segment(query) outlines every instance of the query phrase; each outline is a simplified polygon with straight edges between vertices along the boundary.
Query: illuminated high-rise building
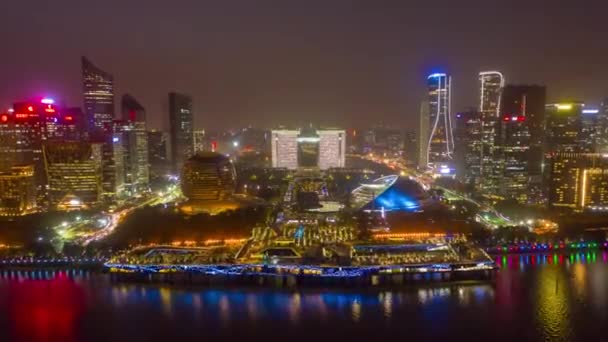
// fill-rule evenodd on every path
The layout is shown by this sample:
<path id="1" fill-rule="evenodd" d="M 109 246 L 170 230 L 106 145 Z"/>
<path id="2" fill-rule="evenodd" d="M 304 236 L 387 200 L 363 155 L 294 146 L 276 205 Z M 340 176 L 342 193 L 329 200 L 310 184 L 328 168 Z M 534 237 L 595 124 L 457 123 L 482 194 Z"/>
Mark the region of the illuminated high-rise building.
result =
<path id="1" fill-rule="evenodd" d="M 341 168 L 345 167 L 346 143 L 346 132 L 343 130 L 336 130 L 325 129 L 316 131 L 319 137 L 319 153 L 318 166 L 322 171 L 330 168 Z"/>
<path id="2" fill-rule="evenodd" d="M 122 130 L 124 138 L 123 143 L 125 154 L 125 186 L 126 190 L 131 196 L 148 190 L 149 186 L 150 172 L 150 168 L 148 156 L 149 151 L 148 146 L 148 134 L 146 126 L 146 113 L 144 108 L 134 97 L 127 94 L 123 96 L 121 103 L 121 110 L 123 118 L 122 124 L 118 123 L 120 132 Z"/>
<path id="3" fill-rule="evenodd" d="M 477 184 L 477 188 L 481 191 L 487 194 L 492 194 L 496 193 L 501 175 L 501 170 L 500 159 L 497 155 L 497 134 L 499 129 L 500 119 L 500 109 L 502 93 L 505 83 L 505 79 L 501 72 L 495 71 L 485 71 L 479 73 L 480 89 L 480 96 L 479 113 L 481 114 L 480 159 L 480 171 L 479 169 L 480 180 Z"/>
<path id="4" fill-rule="evenodd" d="M 519 86 L 507 85 L 504 89 L 501 97 L 499 133 L 497 135 L 498 158 L 501 164 L 500 181 L 498 188 L 498 194 L 502 197 L 515 199 L 520 202 L 539 201 L 542 197 L 542 170 L 545 132 L 544 131 L 545 99 L 546 87 L 538 86 Z"/>
<path id="5" fill-rule="evenodd" d="M 199 152 L 210 150 L 210 146 L 207 146 L 207 139 L 206 135 L 205 130 L 194 130 L 193 132 L 193 136 L 194 152 L 195 154 Z"/>
<path id="6" fill-rule="evenodd" d="M 90 61 L 86 57 L 82 57 L 82 68 L 83 90 L 85 115 L 86 115 L 90 130 L 97 131 L 103 131 L 110 132 L 112 123 L 115 116 L 114 95 L 114 87 L 113 76 L 97 67 Z"/>
<path id="7" fill-rule="evenodd" d="M 550 207 L 559 208 L 568 208 L 578 210 L 600 210 L 604 211 L 608 210 L 608 158 L 605 154 L 590 153 L 554 152 L 549 154 L 547 159 L 549 171 L 549 186 L 548 201 Z"/>
<path id="8" fill-rule="evenodd" d="M 482 146 L 482 114 L 474 110 L 464 112 L 456 113 L 454 136 L 455 141 L 454 158 L 454 164 L 456 171 L 456 177 L 465 184 L 474 188 L 478 188 L 482 180 L 481 170 Z"/>
<path id="9" fill-rule="evenodd" d="M 34 167 L 31 165 L 12 166 L 9 171 L 4 172 L 0 172 L 0 216 L 21 216 L 29 214 L 36 210 L 36 191 L 34 179 Z"/>
<path id="10" fill-rule="evenodd" d="M 453 157 L 454 143 L 452 127 L 451 108 L 451 77 L 444 73 L 435 73 L 428 76 L 429 122 L 429 128 L 427 154 L 427 165 L 433 169 L 437 169 L 443 165 L 451 162 Z"/>
<path id="11" fill-rule="evenodd" d="M 123 139 L 125 134 L 120 130 L 115 130 L 115 125 L 112 125 L 112 132 L 108 134 L 100 141 L 102 144 L 102 185 L 103 201 L 107 204 L 114 204 L 124 200 L 126 194 L 125 189 L 125 155 Z"/>
<path id="12" fill-rule="evenodd" d="M 284 168 L 294 170 L 298 168 L 298 136 L 301 132 L 298 130 L 272 130 L 271 135 L 271 146 L 272 168 Z"/>
<path id="13" fill-rule="evenodd" d="M 13 105 L 13 110 L 12 117 L 8 118 L 10 130 L 14 136 L 15 145 L 10 148 L 15 155 L 14 161 L 18 164 L 30 165 L 34 165 L 34 181 L 37 193 L 37 201 L 39 205 L 45 205 L 47 180 L 43 157 L 43 151 L 42 147 L 45 142 L 55 139 L 66 139 L 70 130 L 73 134 L 76 129 L 73 124 L 78 118 L 70 114 L 63 113 L 63 109 L 54 103 L 54 100 L 45 98 L 35 100 L 20 102 Z"/>
<path id="14" fill-rule="evenodd" d="M 310 128 L 299 130 L 273 130 L 271 133 L 271 146 L 272 166 L 275 168 L 285 168 L 293 170 L 299 168 L 317 168 L 323 170 L 331 168 L 341 168 L 345 167 L 346 144 L 345 138 L 346 134 L 345 130 L 329 129 L 323 129 L 317 130 Z"/>
<path id="15" fill-rule="evenodd" d="M 608 98 L 602 102 L 597 114 L 596 128 L 595 130 L 596 134 L 595 143 L 597 152 L 602 153 L 608 153 Z"/>
<path id="16" fill-rule="evenodd" d="M 583 102 L 566 102 L 560 103 L 547 104 L 545 108 L 546 118 L 546 152 L 582 152 L 583 147 L 581 143 L 582 137 L 582 118 L 584 107 Z"/>
<path id="17" fill-rule="evenodd" d="M 599 115 L 600 110 L 597 108 L 593 108 L 587 107 L 582 110 L 581 125 L 581 132 L 579 136 L 580 137 L 579 141 L 581 152 L 586 153 L 599 153 L 599 133 L 598 129 Z"/>
<path id="18" fill-rule="evenodd" d="M 161 177 L 167 174 L 170 168 L 169 161 L 169 133 L 155 130 L 151 130 L 147 132 L 148 134 L 148 159 L 150 166 L 150 178 L 153 179 Z"/>
<path id="19" fill-rule="evenodd" d="M 53 208 L 61 210 L 77 210 L 90 208 L 101 204 L 102 200 L 102 143 L 75 142 L 58 141 L 44 143 L 44 155 L 48 181 L 48 188 L 50 203 Z"/>
<path id="20" fill-rule="evenodd" d="M 179 172 L 183 166 L 184 162 L 194 154 L 193 127 L 193 123 L 192 100 L 189 96 L 173 92 L 169 94 L 169 111 L 171 156 L 174 171 Z"/>
<path id="21" fill-rule="evenodd" d="M 428 147 L 429 125 L 429 105 L 428 101 L 423 101 L 420 106 L 419 118 L 418 119 L 417 135 L 416 139 L 418 144 L 418 152 L 417 165 L 419 169 L 426 169 L 428 165 Z"/>

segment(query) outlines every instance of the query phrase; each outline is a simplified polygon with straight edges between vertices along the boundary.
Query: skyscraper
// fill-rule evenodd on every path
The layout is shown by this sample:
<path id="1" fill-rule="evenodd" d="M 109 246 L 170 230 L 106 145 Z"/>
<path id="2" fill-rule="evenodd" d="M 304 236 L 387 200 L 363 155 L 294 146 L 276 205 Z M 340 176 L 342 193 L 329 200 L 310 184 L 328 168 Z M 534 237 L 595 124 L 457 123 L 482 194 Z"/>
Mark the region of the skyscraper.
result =
<path id="1" fill-rule="evenodd" d="M 428 82 L 430 130 L 429 134 L 427 152 L 427 162 L 430 168 L 436 169 L 447 163 L 451 162 L 453 157 L 454 142 L 452 129 L 451 114 L 450 110 L 451 104 L 451 77 L 444 73 L 435 73 L 428 76 Z"/>
<path id="2" fill-rule="evenodd" d="M 604 154 L 590 153 L 555 152 L 548 154 L 548 163 L 549 184 L 548 203 L 550 207 L 567 208 L 579 210 L 591 209 L 594 210 L 608 210 L 608 159 Z"/>
<path id="3" fill-rule="evenodd" d="M 62 210 L 91 208 L 101 204 L 102 196 L 102 143 L 96 143 L 56 141 L 45 143 L 44 148 L 44 156 L 49 186 L 49 196 L 51 205 L 56 208 Z"/>
<path id="4" fill-rule="evenodd" d="M 596 146 L 597 152 L 602 153 L 608 153 L 608 98 L 602 102 L 597 114 L 596 129 L 595 128 L 596 136 Z"/>
<path id="5" fill-rule="evenodd" d="M 193 135 L 194 153 L 202 152 L 207 150 L 207 143 L 206 145 L 207 139 L 205 131 L 206 130 L 193 130 Z"/>
<path id="6" fill-rule="evenodd" d="M 32 213 L 36 210 L 36 191 L 34 181 L 34 167 L 31 165 L 24 165 L 20 166 L 12 166 L 8 172 L 0 172 L 0 216 L 20 216 Z"/>
<path id="7" fill-rule="evenodd" d="M 126 190 L 132 195 L 148 190 L 150 175 L 148 153 L 148 133 L 146 127 L 146 113 L 144 108 L 132 95 L 126 94 L 122 97 L 121 106 L 121 110 L 123 118 L 122 124 L 118 123 L 118 128 L 122 131 L 124 136 L 123 143 L 125 154 L 125 182 Z"/>
<path id="8" fill-rule="evenodd" d="M 536 201 L 542 197 L 541 187 L 542 181 L 543 149 L 545 133 L 544 124 L 546 89 L 542 86 L 521 86 L 507 85 L 504 89 L 501 97 L 500 116 L 500 128 L 498 136 L 499 159 L 501 163 L 501 175 L 498 193 L 503 197 L 516 199 L 521 202 Z"/>
<path id="9" fill-rule="evenodd" d="M 173 168 L 175 172 L 179 172 L 183 166 L 184 162 L 194 154 L 193 127 L 193 123 L 192 100 L 189 96 L 173 92 L 169 94 L 170 139 L 171 143 L 171 155 Z"/>
<path id="10" fill-rule="evenodd" d="M 102 141 L 102 185 L 104 202 L 108 204 L 114 204 L 124 199 L 125 193 L 125 153 L 123 143 L 124 133 L 119 130 L 115 131 L 112 124 L 111 127 L 112 132 L 106 136 Z"/>
<path id="11" fill-rule="evenodd" d="M 337 129 L 323 129 L 317 130 L 313 128 L 307 128 L 300 130 L 271 130 L 271 145 L 272 167 L 277 168 L 297 169 L 298 168 L 317 168 L 324 170 L 331 168 L 340 168 L 345 167 L 346 141 L 345 142 L 346 131 Z"/>
<path id="12" fill-rule="evenodd" d="M 474 110 L 464 112 L 456 113 L 454 139 L 455 139 L 454 160 L 456 171 L 456 176 L 465 184 L 474 188 L 478 188 L 482 179 L 481 175 L 482 139 L 482 114 Z"/>
<path id="13" fill-rule="evenodd" d="M 428 148 L 429 126 L 429 105 L 428 101 L 423 101 L 420 106 L 419 117 L 417 131 L 417 135 L 416 139 L 418 144 L 418 148 L 417 165 L 419 169 L 426 169 L 428 165 Z"/>
<path id="14" fill-rule="evenodd" d="M 500 176 L 500 161 L 497 157 L 497 137 L 500 113 L 500 106 L 503 88 L 505 83 L 505 79 L 501 73 L 497 71 L 485 71 L 479 73 L 480 89 L 480 97 L 479 112 L 481 115 L 481 129 L 480 168 L 479 172 L 480 176 L 480 181 L 478 184 L 478 189 L 485 193 L 492 194 L 496 193 Z"/>
<path id="15" fill-rule="evenodd" d="M 300 132 L 297 130 L 273 130 L 271 133 L 271 145 L 272 167 L 275 168 L 297 169 L 298 165 L 298 144 L 297 140 Z"/>
<path id="16" fill-rule="evenodd" d="M 114 104 L 114 87 L 112 75 L 98 68 L 90 61 L 86 57 L 82 57 L 82 67 L 83 89 L 85 114 L 89 125 L 89 129 L 96 131 L 111 130 L 111 126 L 115 111 Z"/>
<path id="17" fill-rule="evenodd" d="M 150 166 L 150 178 L 158 178 L 164 175 L 166 175 L 170 168 L 169 161 L 169 153 L 168 149 L 169 145 L 169 135 L 165 132 L 155 130 L 147 131 L 148 135 L 148 158 Z"/>
<path id="18" fill-rule="evenodd" d="M 332 130 L 325 129 L 323 130 L 316 130 L 319 137 L 319 155 L 318 166 L 322 171 L 330 168 L 341 168 L 345 167 L 346 143 L 346 132 L 343 130 L 332 129 Z"/>
<path id="19" fill-rule="evenodd" d="M 582 129 L 582 116 L 584 107 L 584 103 L 580 102 L 566 102 L 560 103 L 547 104 L 545 108 L 546 114 L 546 141 L 545 152 L 582 152 L 583 147 L 581 139 Z"/>

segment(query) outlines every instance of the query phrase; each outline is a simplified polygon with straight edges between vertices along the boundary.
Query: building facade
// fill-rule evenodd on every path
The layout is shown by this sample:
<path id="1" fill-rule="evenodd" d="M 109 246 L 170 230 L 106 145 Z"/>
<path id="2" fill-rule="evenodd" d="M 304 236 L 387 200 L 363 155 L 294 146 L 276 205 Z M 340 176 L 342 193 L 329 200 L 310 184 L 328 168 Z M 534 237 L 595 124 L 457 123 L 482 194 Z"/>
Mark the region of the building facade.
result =
<path id="1" fill-rule="evenodd" d="M 59 141 L 44 143 L 44 155 L 49 187 L 49 196 L 51 207 L 61 210 L 80 209 L 86 209 L 98 206 L 102 203 L 102 143 L 92 143 Z"/>
<path id="2" fill-rule="evenodd" d="M 183 166 L 184 162 L 194 154 L 193 120 L 192 103 L 191 97 L 183 94 L 173 92 L 169 94 L 169 110 L 171 157 L 174 171 L 179 172 Z"/>
<path id="3" fill-rule="evenodd" d="M 593 153 L 582 153 L 561 152 L 549 154 L 547 159 L 549 168 L 549 189 L 548 202 L 550 207 L 557 208 L 565 208 L 577 210 L 599 210 L 604 211 L 608 210 L 608 158 L 605 154 Z"/>
<path id="4" fill-rule="evenodd" d="M 148 159 L 150 166 L 150 178 L 153 179 L 161 177 L 169 173 L 170 169 L 169 148 L 169 134 L 165 132 L 154 130 L 147 131 L 148 139 Z"/>
<path id="5" fill-rule="evenodd" d="M 89 60 L 85 57 L 82 57 L 82 68 L 83 90 L 85 114 L 87 118 L 90 130 L 95 131 L 111 130 L 111 125 L 115 116 L 114 95 L 114 83 L 113 76 L 97 67 Z"/>
<path id="6" fill-rule="evenodd" d="M 8 172 L 0 172 L 0 216 L 7 217 L 23 216 L 35 212 L 37 207 L 36 202 L 36 191 L 34 179 L 34 169 L 33 165 L 12 166 Z"/>
<path id="7" fill-rule="evenodd" d="M 341 168 L 345 167 L 346 146 L 346 131 L 335 129 L 304 129 L 300 130 L 275 130 L 271 131 L 271 149 L 272 167 L 277 168 L 285 168 L 293 170 L 300 168 L 317 168 L 321 170 L 326 170 L 332 168 Z"/>
<path id="8" fill-rule="evenodd" d="M 465 184 L 473 188 L 478 189 L 482 181 L 482 154 L 483 143 L 482 138 L 483 134 L 482 129 L 483 124 L 482 122 L 483 114 L 476 111 L 468 111 L 456 114 L 454 138 L 455 140 L 454 161 L 456 172 L 456 177 Z"/>
<path id="9" fill-rule="evenodd" d="M 568 102 L 566 103 L 557 103 L 547 104 L 545 108 L 546 118 L 546 142 L 545 153 L 558 152 L 583 152 L 582 135 L 582 117 L 585 104 L 581 102 Z"/>
<path id="10" fill-rule="evenodd" d="M 225 200 L 234 194 L 236 186 L 236 171 L 230 159 L 224 155 L 214 152 L 201 152 L 188 159 L 184 166 L 181 178 L 181 185 L 183 194 L 190 201 L 218 201 Z"/>
<path id="11" fill-rule="evenodd" d="M 505 83 L 505 79 L 502 73 L 495 71 L 485 71 L 479 73 L 480 89 L 480 97 L 479 112 L 481 115 L 481 131 L 480 166 L 479 168 L 480 180 L 477 184 L 477 189 L 486 194 L 493 194 L 497 192 L 499 183 L 501 176 L 501 165 L 498 156 L 497 138 L 499 129 L 500 119 L 500 112 L 502 93 Z"/>
<path id="12" fill-rule="evenodd" d="M 427 152 L 427 161 L 429 168 L 436 169 L 443 165 L 451 163 L 453 158 L 454 143 L 452 127 L 451 108 L 451 77 L 444 73 L 436 73 L 428 76 L 429 122 L 429 128 Z"/>
<path id="13" fill-rule="evenodd" d="M 148 142 L 148 134 L 146 124 L 146 113 L 144 108 L 134 97 L 127 94 L 123 96 L 121 103 L 121 108 L 123 119 L 123 123 L 121 129 L 124 137 L 125 165 L 125 182 L 126 190 L 129 195 L 135 195 L 147 191 L 149 188 L 150 170 Z"/>
<path id="14" fill-rule="evenodd" d="M 501 98 L 499 131 L 497 135 L 497 159 L 500 164 L 500 180 L 497 193 L 500 197 L 516 199 L 520 202 L 535 202 L 542 201 L 544 195 L 542 190 L 544 149 L 545 139 L 545 105 L 546 91 L 544 86 L 523 86 L 507 85 L 503 90 Z"/>
<path id="15" fill-rule="evenodd" d="M 294 170 L 298 168 L 298 136 L 300 132 L 297 130 L 273 130 L 271 133 L 271 148 L 272 168 L 284 168 Z"/>

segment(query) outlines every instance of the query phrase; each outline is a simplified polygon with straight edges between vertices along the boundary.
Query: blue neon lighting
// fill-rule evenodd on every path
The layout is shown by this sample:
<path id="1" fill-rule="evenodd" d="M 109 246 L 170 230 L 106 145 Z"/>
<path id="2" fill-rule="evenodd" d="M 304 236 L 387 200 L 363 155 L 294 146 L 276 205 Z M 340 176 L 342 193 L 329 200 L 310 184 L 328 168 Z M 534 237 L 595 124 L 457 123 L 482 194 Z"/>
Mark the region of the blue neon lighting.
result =
<path id="1" fill-rule="evenodd" d="M 447 76 L 446 75 L 445 73 L 432 73 L 434 74 L 430 74 L 427 79 L 443 77 Z"/>

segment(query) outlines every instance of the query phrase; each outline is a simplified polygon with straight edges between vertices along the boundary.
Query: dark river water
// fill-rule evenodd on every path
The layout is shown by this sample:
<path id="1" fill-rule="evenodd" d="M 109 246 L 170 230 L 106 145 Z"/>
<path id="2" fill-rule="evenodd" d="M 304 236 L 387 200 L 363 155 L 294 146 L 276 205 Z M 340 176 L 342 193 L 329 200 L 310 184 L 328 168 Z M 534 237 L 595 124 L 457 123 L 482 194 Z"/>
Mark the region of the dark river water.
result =
<path id="1" fill-rule="evenodd" d="M 281 340 L 363 340 L 374 341 L 384 338 L 418 341 L 422 340 L 463 341 L 608 341 L 608 252 L 600 251 L 567 255 L 514 255 L 496 258 L 501 268 L 494 283 L 471 283 L 443 284 L 425 287 L 384 290 L 303 289 L 298 291 L 253 289 L 192 288 L 112 283 L 106 275 L 74 271 L 51 272 L 47 271 L 0 271 L 0 341 L 134 341 L 239 340 L 258 341 Z"/>

